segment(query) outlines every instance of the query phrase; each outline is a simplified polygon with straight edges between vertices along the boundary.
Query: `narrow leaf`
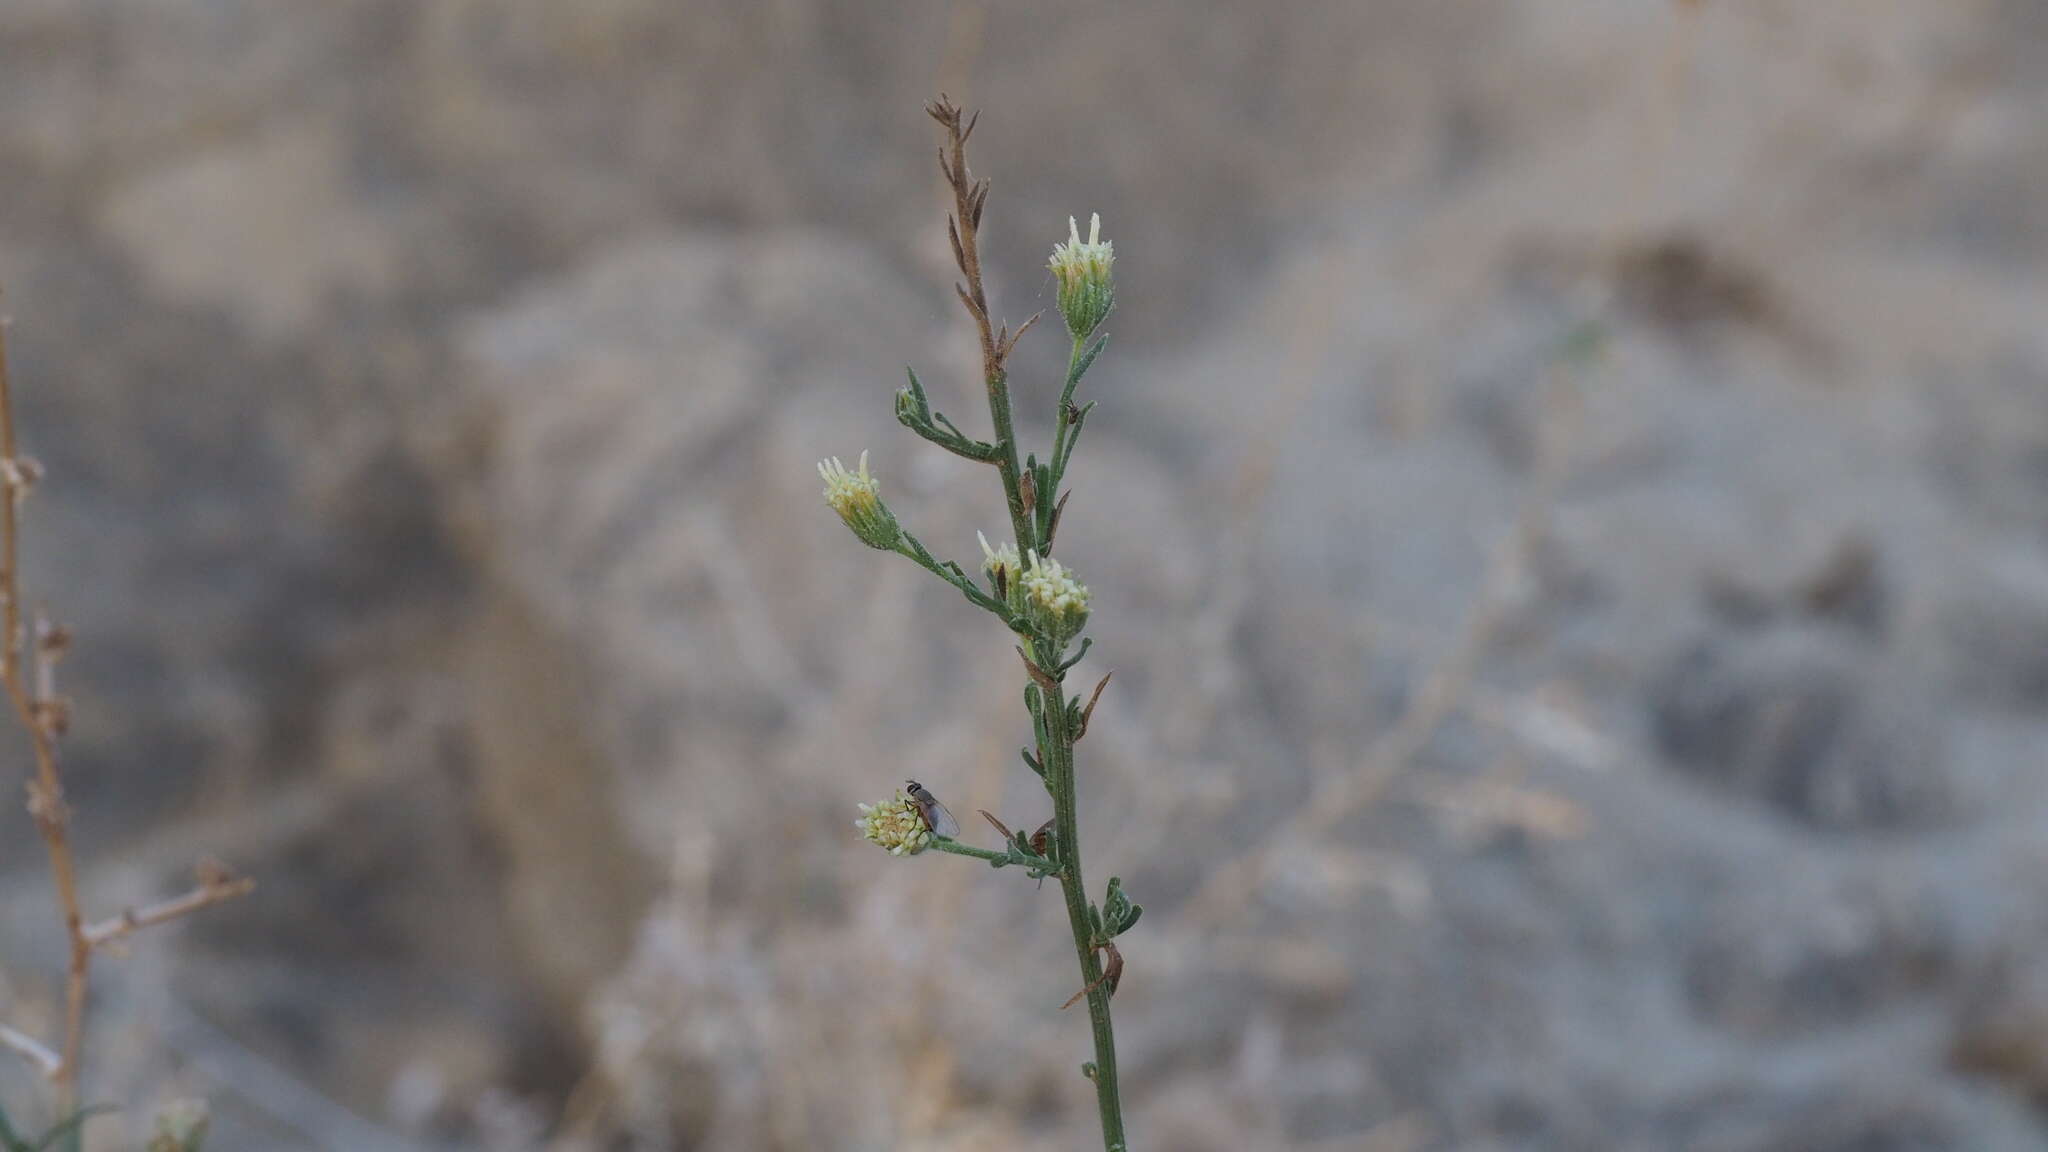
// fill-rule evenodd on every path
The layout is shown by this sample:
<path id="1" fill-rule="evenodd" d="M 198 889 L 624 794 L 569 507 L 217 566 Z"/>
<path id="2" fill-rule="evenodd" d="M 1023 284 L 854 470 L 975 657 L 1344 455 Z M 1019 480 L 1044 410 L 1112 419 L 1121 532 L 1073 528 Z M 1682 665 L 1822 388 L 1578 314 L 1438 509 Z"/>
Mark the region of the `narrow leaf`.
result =
<path id="1" fill-rule="evenodd" d="M 1075 364 L 1074 369 L 1070 376 L 1071 380 L 1077 381 L 1084 376 L 1107 343 L 1109 338 L 1106 332 L 1095 340 L 1082 354 Z"/>

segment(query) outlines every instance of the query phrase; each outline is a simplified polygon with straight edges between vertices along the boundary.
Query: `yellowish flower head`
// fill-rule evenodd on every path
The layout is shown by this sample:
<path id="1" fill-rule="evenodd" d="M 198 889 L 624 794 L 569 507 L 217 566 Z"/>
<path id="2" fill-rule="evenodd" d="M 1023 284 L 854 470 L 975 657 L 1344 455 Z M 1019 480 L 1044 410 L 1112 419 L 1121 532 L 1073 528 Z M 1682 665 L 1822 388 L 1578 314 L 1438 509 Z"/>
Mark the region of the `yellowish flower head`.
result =
<path id="1" fill-rule="evenodd" d="M 1100 214 L 1091 214 L 1091 228 L 1087 241 L 1080 239 L 1077 221 L 1070 216 L 1070 237 L 1066 243 L 1056 243 L 1048 266 L 1063 287 L 1089 279 L 1106 280 L 1110 277 L 1114 259 L 1113 243 L 1100 238 Z"/>
<path id="2" fill-rule="evenodd" d="M 841 516 L 850 520 L 857 515 L 872 512 L 880 503 L 878 481 L 870 475 L 868 468 L 868 452 L 864 450 L 859 459 L 857 472 L 849 472 L 837 456 L 819 463 L 818 470 L 826 485 L 823 494 L 829 505 Z"/>
<path id="3" fill-rule="evenodd" d="M 879 496 L 879 483 L 868 471 L 868 453 L 864 450 L 860 457 L 857 471 L 848 471 L 837 456 L 818 463 L 818 472 L 825 482 L 823 496 L 828 504 L 862 541 L 877 549 L 894 550 L 901 538 L 900 526 Z"/>
<path id="4" fill-rule="evenodd" d="M 1033 611 L 1062 632 L 1077 630 L 1087 617 L 1089 593 L 1057 560 L 1039 557 L 1035 551 L 1029 554 L 1029 565 L 1024 571 L 1022 582 L 1027 603 Z"/>
<path id="5" fill-rule="evenodd" d="M 865 838 L 897 856 L 917 854 L 931 842 L 932 834 L 917 806 L 899 789 L 892 798 L 873 805 L 858 804 L 862 816 L 854 822 Z"/>

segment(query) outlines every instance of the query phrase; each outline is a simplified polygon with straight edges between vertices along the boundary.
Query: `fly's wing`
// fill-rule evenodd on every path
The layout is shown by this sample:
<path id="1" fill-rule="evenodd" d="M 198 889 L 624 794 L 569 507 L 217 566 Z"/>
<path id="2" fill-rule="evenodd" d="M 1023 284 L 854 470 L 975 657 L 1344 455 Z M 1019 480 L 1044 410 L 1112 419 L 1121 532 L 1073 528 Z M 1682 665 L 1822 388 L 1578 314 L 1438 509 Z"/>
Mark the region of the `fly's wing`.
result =
<path id="1" fill-rule="evenodd" d="M 934 798 L 931 800 L 932 814 L 932 830 L 935 835 L 953 840 L 959 836 L 960 828 L 952 814 L 943 803 Z"/>

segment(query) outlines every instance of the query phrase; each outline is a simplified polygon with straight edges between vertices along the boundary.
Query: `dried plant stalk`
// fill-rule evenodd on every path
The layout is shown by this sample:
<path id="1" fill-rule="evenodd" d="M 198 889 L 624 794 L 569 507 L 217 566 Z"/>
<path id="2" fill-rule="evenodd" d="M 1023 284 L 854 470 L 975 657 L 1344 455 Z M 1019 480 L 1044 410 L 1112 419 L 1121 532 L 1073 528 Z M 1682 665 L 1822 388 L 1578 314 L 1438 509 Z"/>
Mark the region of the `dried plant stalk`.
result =
<path id="1" fill-rule="evenodd" d="M 0 1044 L 24 1057 L 46 1075 L 55 1088 L 57 1114 L 76 1129 L 78 1086 L 92 961 L 96 950 L 121 941 L 132 933 L 247 894 L 254 884 L 215 863 L 201 865 L 195 886 L 183 895 L 88 926 L 81 907 L 78 870 L 69 835 L 71 817 L 58 757 L 59 744 L 69 725 L 70 703 L 56 691 L 56 668 L 72 643 L 68 630 L 38 616 L 32 634 L 24 627 L 19 577 L 21 511 L 43 472 L 39 463 L 19 452 L 5 341 L 8 322 L 0 317 L 0 613 L 0 682 L 29 738 L 34 764 L 27 786 L 29 811 L 45 846 L 68 946 L 62 1047 L 54 1049 L 13 1028 L 0 1026 Z"/>

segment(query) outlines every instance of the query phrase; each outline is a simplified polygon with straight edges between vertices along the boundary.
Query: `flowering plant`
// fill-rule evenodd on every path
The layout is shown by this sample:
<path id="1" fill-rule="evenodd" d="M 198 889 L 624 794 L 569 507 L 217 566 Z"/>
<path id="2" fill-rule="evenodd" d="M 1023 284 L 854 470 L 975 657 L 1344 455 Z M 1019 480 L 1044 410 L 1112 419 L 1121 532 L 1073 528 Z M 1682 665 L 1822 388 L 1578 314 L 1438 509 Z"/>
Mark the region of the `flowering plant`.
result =
<path id="1" fill-rule="evenodd" d="M 1096 1055 L 1082 1070 L 1095 1086 L 1107 1152 L 1128 1152 L 1118 1088 L 1110 1002 L 1124 968 L 1115 940 L 1137 922 L 1141 911 L 1111 878 L 1101 905 L 1089 900 L 1083 877 L 1077 807 L 1075 746 L 1083 737 L 1108 676 L 1102 677 L 1087 700 L 1067 693 L 1066 678 L 1092 643 L 1081 635 L 1090 617 L 1090 592 L 1052 552 L 1069 493 L 1062 490 L 1065 473 L 1093 403 L 1076 404 L 1076 389 L 1107 341 L 1098 331 L 1114 304 L 1113 246 L 1100 238 L 1100 217 L 1094 215 L 1086 242 L 1071 218 L 1068 241 L 1055 246 L 1049 264 L 1072 345 L 1048 460 L 1022 455 L 1014 428 L 1007 373 L 1010 354 L 1037 316 L 1012 331 L 992 325 L 982 280 L 978 235 L 990 182 L 970 175 L 964 149 L 976 122 L 943 96 L 926 108 L 945 134 L 940 166 L 955 199 L 948 221 L 949 241 L 963 280 L 955 288 L 977 330 L 994 439 L 974 439 L 933 408 L 914 370 L 894 401 L 899 422 L 943 449 L 996 468 L 1005 494 L 1012 538 L 994 545 L 978 533 L 984 560 L 977 581 L 953 561 L 940 561 L 887 509 L 863 452 L 858 469 L 850 472 L 834 457 L 820 464 L 825 500 L 864 544 L 907 557 L 958 590 L 969 602 L 997 617 L 1016 637 L 1027 681 L 1023 693 L 1035 740 L 1022 756 L 1048 793 L 1053 816 L 1034 832 L 1020 833 L 983 811 L 1004 842 L 1001 851 L 961 843 L 951 815 L 918 783 L 877 804 L 862 804 L 856 825 L 867 839 L 900 857 L 932 850 L 1022 868 L 1029 877 L 1057 878 L 1065 901 L 1080 969 L 1081 989 L 1069 1003 L 1088 1001 Z"/>

